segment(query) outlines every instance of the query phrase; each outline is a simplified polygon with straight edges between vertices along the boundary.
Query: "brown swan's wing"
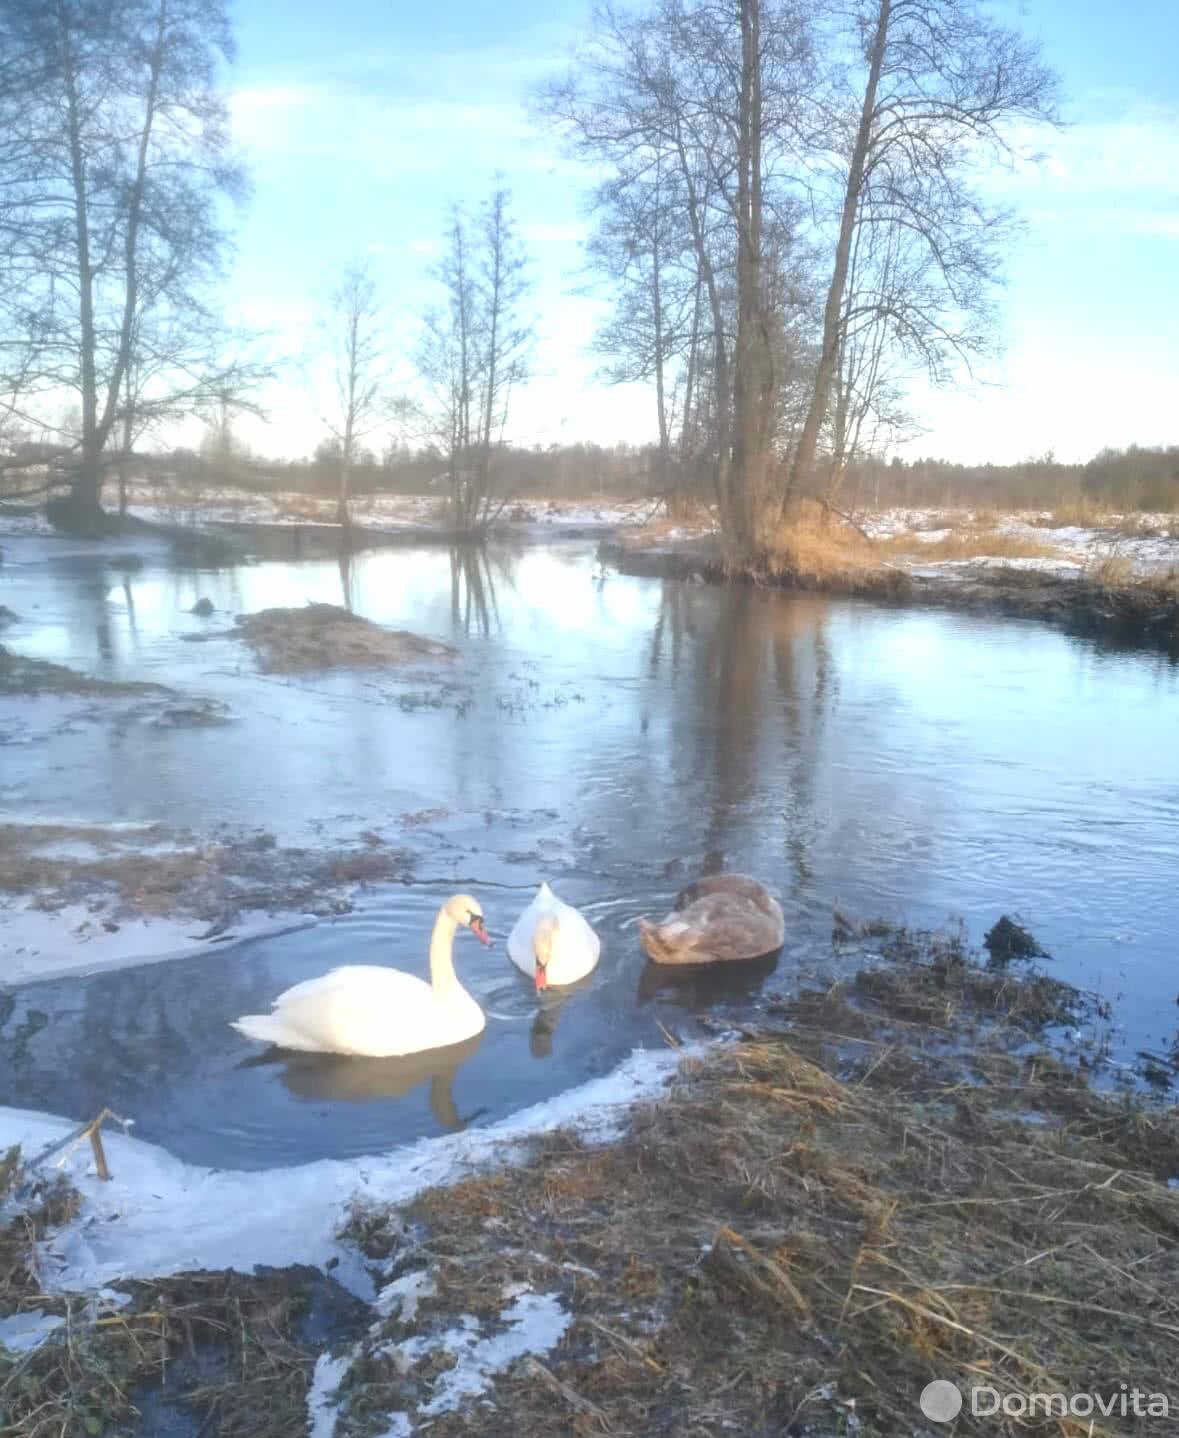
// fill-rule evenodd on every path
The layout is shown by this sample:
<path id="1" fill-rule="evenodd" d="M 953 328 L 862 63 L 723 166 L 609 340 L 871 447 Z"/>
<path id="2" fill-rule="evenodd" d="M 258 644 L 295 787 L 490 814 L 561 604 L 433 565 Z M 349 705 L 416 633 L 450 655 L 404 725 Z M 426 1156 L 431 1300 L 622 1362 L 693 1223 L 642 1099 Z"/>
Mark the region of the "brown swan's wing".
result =
<path id="1" fill-rule="evenodd" d="M 674 908 L 681 911 L 702 898 L 715 894 L 729 894 L 750 901 L 768 916 L 773 917 L 781 912 L 776 902 L 765 886 L 749 876 L 735 873 L 706 876 L 697 880 L 683 889 L 676 898 Z"/>

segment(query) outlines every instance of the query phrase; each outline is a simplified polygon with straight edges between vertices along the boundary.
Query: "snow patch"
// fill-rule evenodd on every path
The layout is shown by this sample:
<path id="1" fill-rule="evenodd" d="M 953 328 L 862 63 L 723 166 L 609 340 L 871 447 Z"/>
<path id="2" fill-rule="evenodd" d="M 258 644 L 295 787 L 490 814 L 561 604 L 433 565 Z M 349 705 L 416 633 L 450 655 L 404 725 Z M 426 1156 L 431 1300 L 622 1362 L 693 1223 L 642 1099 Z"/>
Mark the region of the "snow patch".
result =
<path id="1" fill-rule="evenodd" d="M 335 1394 L 349 1367 L 353 1354 L 349 1352 L 336 1358 L 324 1353 L 317 1360 L 307 1398 L 309 1425 L 309 1438 L 334 1438 L 338 1417 L 338 1409 L 335 1402 Z"/>
<path id="2" fill-rule="evenodd" d="M 408 1416 L 405 1412 L 399 1411 L 385 1415 L 389 1425 L 378 1438 L 412 1438 L 414 1429 Z"/>
<path id="3" fill-rule="evenodd" d="M 477 1320 L 467 1315 L 459 1319 L 459 1327 L 433 1337 L 416 1336 L 399 1345 L 399 1351 L 412 1361 L 439 1350 L 456 1356 L 454 1366 L 438 1375 L 432 1397 L 420 1410 L 423 1416 L 434 1416 L 457 1409 L 465 1398 L 476 1396 L 486 1390 L 489 1379 L 523 1356 L 547 1352 L 559 1342 L 572 1320 L 556 1296 L 527 1292 L 514 1297 L 499 1317 L 507 1328 L 484 1338 Z"/>
<path id="4" fill-rule="evenodd" d="M 52 1333 L 65 1323 L 65 1318 L 59 1315 L 43 1313 L 39 1310 L 32 1310 L 0 1318 L 0 1348 L 5 1348 L 12 1352 L 26 1352 L 36 1348 Z"/>
<path id="5" fill-rule="evenodd" d="M 422 1299 L 436 1295 L 436 1286 L 428 1271 L 423 1269 L 404 1274 L 381 1288 L 374 1304 L 380 1314 L 387 1318 L 395 1313 L 401 1321 L 408 1322 L 413 1320 Z"/>

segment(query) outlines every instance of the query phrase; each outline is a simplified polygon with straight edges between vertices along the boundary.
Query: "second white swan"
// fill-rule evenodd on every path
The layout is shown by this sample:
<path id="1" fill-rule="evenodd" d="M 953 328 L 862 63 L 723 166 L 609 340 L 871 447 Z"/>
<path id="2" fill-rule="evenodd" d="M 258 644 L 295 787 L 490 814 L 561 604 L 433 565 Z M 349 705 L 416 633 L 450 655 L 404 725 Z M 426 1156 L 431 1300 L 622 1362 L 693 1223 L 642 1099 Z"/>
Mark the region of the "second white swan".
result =
<path id="1" fill-rule="evenodd" d="M 377 966 L 344 966 L 294 986 L 277 997 L 270 1015 L 245 1015 L 230 1025 L 246 1037 L 292 1050 L 380 1057 L 406 1055 L 460 1043 L 483 1031 L 486 1022 L 480 1006 L 462 986 L 454 970 L 452 948 L 457 927 L 468 927 L 486 945 L 491 946 L 479 902 L 465 895 L 455 895 L 439 909 L 430 945 L 430 982 L 398 970 Z"/>
<path id="2" fill-rule="evenodd" d="M 546 883 L 542 883 L 536 895 L 514 925 L 507 942 L 509 958 L 523 972 L 533 978 L 538 992 L 550 985 L 569 985 L 586 976 L 597 964 L 600 954 L 600 940 L 591 926 L 579 911 L 558 898 Z"/>

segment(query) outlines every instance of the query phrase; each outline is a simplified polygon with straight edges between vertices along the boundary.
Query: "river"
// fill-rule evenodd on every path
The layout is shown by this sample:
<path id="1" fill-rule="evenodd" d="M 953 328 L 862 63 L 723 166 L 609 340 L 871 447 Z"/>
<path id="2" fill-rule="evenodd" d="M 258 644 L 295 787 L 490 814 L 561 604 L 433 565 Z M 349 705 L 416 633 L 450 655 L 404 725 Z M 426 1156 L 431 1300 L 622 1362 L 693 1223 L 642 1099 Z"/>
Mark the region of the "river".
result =
<path id="1" fill-rule="evenodd" d="M 604 573 L 584 540 L 481 552 L 426 545 L 364 550 L 345 564 L 315 554 L 202 570 L 175 566 L 164 549 L 139 546 L 137 559 L 30 538 L 6 545 L 2 597 L 25 621 L 4 637 L 15 649 L 114 679 L 152 679 L 225 702 L 231 723 L 192 730 L 75 718 L 0 746 L 0 805 L 10 819 L 159 822 L 205 835 L 220 825 L 255 826 L 285 843 L 313 844 L 374 829 L 416 853 L 415 882 L 363 892 L 354 912 L 299 930 L 183 960 L 22 986 L 0 1028 L 0 1103 L 88 1117 L 105 1103 L 136 1120 L 136 1133 L 193 1162 L 246 1169 L 378 1152 L 457 1124 L 490 1120 L 607 1070 L 635 1046 L 690 1032 L 703 1011 L 721 1020 L 830 966 L 831 908 L 925 925 L 961 917 L 973 942 L 1003 912 L 1019 916 L 1053 955 L 1052 971 L 1113 1001 L 1119 1057 L 1175 1043 L 1179 825 L 1179 669 L 1161 655 L 1102 647 L 1036 623 Z M 488 952 L 460 934 L 457 965 L 489 1016 L 482 1041 L 430 1064 L 269 1060 L 227 1028 L 229 1018 L 265 1007 L 278 990 L 340 962 L 391 963 L 422 973 L 435 908 L 459 886 L 479 896 L 500 943 Z M 757 874 L 783 896 L 789 939 L 773 972 L 659 986 L 643 964 L 634 918 L 663 911 L 686 878 L 720 863 Z M 461 651 L 451 665 L 422 677 L 342 672 L 305 677 L 259 675 L 238 641 L 217 637 L 232 613 L 311 600 L 348 603 L 366 617 L 446 640 Z M 603 962 L 582 989 L 543 1002 L 507 963 L 502 938 L 542 877 L 585 911 L 603 935 Z M 187 613 L 204 596 L 220 611 L 208 620 Z"/>

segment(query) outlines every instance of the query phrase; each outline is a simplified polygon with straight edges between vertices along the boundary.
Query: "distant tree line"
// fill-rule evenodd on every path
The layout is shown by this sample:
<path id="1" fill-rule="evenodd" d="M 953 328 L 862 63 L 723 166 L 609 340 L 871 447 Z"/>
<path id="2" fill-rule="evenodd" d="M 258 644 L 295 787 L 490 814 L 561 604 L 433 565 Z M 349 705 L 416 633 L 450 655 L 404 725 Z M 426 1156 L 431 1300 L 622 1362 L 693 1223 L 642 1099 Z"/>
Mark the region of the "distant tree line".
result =
<path id="1" fill-rule="evenodd" d="M 1051 454 L 1007 465 L 985 464 L 967 465 L 932 459 L 884 462 L 869 457 L 853 465 L 845 487 L 844 502 L 854 509 L 901 507 L 969 507 L 1005 510 L 1030 509 L 1063 510 L 1090 507 L 1097 511 L 1179 513 L 1179 447 L 1130 447 L 1123 449 L 1104 449 L 1086 463 L 1067 464 L 1056 461 Z"/>
<path id="2" fill-rule="evenodd" d="M 1098 511 L 1179 513 L 1179 448 L 1130 447 L 1124 450 L 1106 449 L 1086 463 L 1064 464 L 1049 455 L 1011 464 L 961 464 L 930 458 L 885 461 L 869 456 L 850 464 L 840 502 L 851 517 L 878 509 L 941 507 L 1010 510 Z M 505 444 L 496 451 L 495 464 L 504 492 L 514 500 L 632 501 L 638 511 L 654 512 L 662 506 L 658 444 L 605 446 L 580 443 L 529 447 Z M 185 494 L 229 486 L 251 493 L 290 492 L 337 499 L 342 446 L 335 436 L 324 441 L 310 459 L 281 462 L 249 457 L 231 442 L 228 454 L 214 433 L 200 452 L 184 449 L 135 457 L 136 476 L 165 487 L 174 485 Z M 450 499 L 450 454 L 440 446 L 414 447 L 399 441 L 380 454 L 357 446 L 350 465 L 351 495 L 408 494 Z"/>

